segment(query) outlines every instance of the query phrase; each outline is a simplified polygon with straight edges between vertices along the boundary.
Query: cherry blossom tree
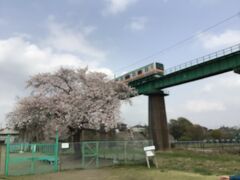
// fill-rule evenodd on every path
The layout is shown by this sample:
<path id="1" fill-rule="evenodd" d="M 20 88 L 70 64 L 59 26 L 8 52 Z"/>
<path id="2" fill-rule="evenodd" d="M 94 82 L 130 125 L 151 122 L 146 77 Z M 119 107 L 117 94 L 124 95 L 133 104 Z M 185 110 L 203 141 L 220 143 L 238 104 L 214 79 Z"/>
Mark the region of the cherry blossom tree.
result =
<path id="1" fill-rule="evenodd" d="M 53 73 L 44 73 L 33 76 L 27 83 L 27 87 L 31 89 L 32 91 L 30 95 L 19 100 L 12 112 L 7 115 L 8 124 L 21 132 L 29 132 L 37 141 L 49 138 L 56 128 L 58 129 L 61 136 L 71 135 L 74 137 L 74 141 L 79 141 L 81 132 L 84 129 L 93 129 L 98 130 L 103 124 L 107 130 L 114 128 L 120 117 L 120 106 L 122 100 L 130 102 L 129 97 L 136 95 L 136 91 L 130 87 L 123 83 L 109 79 L 106 74 L 98 72 L 90 72 L 87 68 L 83 69 L 72 69 L 62 68 Z"/>

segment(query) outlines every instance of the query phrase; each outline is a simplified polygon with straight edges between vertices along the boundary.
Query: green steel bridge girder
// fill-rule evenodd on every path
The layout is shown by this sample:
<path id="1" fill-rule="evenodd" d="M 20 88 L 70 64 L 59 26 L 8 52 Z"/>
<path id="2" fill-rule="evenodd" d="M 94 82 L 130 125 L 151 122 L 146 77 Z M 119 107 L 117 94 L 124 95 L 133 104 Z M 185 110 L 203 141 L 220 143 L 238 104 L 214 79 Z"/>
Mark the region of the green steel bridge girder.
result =
<path id="1" fill-rule="evenodd" d="M 159 92 L 161 92 L 162 89 L 166 88 L 171 87 L 185 83 L 201 79 L 216 75 L 227 72 L 232 71 L 237 72 L 235 73 L 240 73 L 240 51 L 208 61 L 189 67 L 172 73 L 168 74 L 156 79 L 154 79 L 150 81 L 143 81 L 141 84 L 141 80 L 134 82 L 129 83 L 129 85 L 137 89 L 138 93 L 140 94 L 147 95 Z"/>

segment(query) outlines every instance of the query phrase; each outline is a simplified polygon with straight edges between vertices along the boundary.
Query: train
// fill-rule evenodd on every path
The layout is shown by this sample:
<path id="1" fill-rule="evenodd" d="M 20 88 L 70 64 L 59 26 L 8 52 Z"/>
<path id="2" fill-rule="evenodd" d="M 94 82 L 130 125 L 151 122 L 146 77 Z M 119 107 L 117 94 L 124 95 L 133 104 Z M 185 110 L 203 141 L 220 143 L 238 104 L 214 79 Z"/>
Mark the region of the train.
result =
<path id="1" fill-rule="evenodd" d="M 153 63 L 147 65 L 130 72 L 116 78 L 115 79 L 116 81 L 129 83 L 129 82 L 154 75 L 158 75 L 163 76 L 164 72 L 164 67 L 162 63 L 157 62 L 153 62 Z"/>

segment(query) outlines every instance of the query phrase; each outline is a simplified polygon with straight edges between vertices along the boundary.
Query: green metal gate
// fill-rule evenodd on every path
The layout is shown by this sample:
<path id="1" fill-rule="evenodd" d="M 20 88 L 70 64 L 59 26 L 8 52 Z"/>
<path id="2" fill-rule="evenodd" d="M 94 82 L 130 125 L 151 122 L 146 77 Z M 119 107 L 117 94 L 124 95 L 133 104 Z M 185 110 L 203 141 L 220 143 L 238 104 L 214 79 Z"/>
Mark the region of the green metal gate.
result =
<path id="1" fill-rule="evenodd" d="M 87 168 L 91 166 L 92 165 L 93 165 L 98 168 L 99 166 L 99 142 L 93 141 L 95 142 L 83 142 L 82 145 L 82 166 L 83 168 Z"/>
<path id="2" fill-rule="evenodd" d="M 10 175 L 14 175 L 35 174 L 49 172 L 54 172 L 58 171 L 58 135 L 56 135 L 56 142 L 52 144 L 28 143 L 10 143 L 10 136 L 7 137 L 6 151 L 5 168 L 5 174 L 6 176 Z"/>

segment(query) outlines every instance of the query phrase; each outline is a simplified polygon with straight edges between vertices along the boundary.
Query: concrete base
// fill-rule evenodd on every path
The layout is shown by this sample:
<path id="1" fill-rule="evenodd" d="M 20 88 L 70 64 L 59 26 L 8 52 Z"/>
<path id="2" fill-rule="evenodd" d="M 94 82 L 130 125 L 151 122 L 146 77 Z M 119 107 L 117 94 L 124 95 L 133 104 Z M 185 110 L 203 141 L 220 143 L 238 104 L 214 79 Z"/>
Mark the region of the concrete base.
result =
<path id="1" fill-rule="evenodd" d="M 157 150 L 166 150 L 170 149 L 169 138 L 168 127 L 166 113 L 165 105 L 164 94 L 162 93 L 158 93 L 160 94 L 152 94 L 148 95 L 149 97 L 149 127 L 150 135 L 152 136 L 153 142 Z"/>

